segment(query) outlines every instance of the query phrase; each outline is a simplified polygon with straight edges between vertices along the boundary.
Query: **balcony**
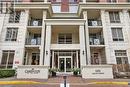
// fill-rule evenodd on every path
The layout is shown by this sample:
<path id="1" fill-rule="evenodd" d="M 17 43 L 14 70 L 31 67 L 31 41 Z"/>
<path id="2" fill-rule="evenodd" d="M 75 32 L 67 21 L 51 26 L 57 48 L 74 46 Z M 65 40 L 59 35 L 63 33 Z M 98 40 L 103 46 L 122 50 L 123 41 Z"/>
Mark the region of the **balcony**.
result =
<path id="1" fill-rule="evenodd" d="M 91 35 L 89 39 L 90 45 L 104 45 L 104 41 L 103 37 L 99 36 L 97 37 L 93 37 Z"/>
<path id="2" fill-rule="evenodd" d="M 88 22 L 88 26 L 102 26 L 102 21 L 100 20 L 89 19 Z"/>
<path id="3" fill-rule="evenodd" d="M 28 25 L 29 26 L 42 26 L 42 19 L 36 19 L 38 20 L 35 19 L 31 19 L 33 20 L 29 20 Z"/>
<path id="4" fill-rule="evenodd" d="M 26 38 L 26 45 L 40 45 L 41 43 L 41 38 L 39 37 L 37 38 L 31 38 L 33 39 L 29 38 Z"/>

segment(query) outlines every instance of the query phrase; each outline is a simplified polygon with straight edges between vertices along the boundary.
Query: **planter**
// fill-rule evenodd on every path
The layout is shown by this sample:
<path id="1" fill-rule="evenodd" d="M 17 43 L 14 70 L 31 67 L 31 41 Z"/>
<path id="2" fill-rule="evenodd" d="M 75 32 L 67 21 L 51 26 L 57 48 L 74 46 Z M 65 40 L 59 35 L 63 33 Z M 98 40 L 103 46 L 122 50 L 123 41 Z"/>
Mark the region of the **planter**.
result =
<path id="1" fill-rule="evenodd" d="M 56 77 L 56 72 L 52 71 L 52 73 L 51 71 L 52 77 Z"/>
<path id="2" fill-rule="evenodd" d="M 78 72 L 74 71 L 73 74 L 74 75 L 78 75 Z"/>

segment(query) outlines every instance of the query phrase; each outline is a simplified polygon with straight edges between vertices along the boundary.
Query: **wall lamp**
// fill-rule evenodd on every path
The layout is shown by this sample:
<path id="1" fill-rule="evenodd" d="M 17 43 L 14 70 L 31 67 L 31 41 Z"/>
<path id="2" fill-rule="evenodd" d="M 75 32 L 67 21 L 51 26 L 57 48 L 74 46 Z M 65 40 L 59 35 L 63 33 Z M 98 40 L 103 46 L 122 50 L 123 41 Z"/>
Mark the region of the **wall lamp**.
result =
<path id="1" fill-rule="evenodd" d="M 48 55 L 48 51 L 46 51 L 46 55 Z"/>
<path id="2" fill-rule="evenodd" d="M 82 52 L 83 56 L 85 53 L 84 49 Z"/>

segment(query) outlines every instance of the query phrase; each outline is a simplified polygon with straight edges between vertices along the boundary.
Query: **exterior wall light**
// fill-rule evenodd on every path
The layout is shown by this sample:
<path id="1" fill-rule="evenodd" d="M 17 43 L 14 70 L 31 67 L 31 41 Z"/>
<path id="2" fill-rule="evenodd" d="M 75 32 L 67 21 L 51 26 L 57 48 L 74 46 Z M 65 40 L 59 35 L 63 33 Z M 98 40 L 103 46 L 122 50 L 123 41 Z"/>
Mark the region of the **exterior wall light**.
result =
<path id="1" fill-rule="evenodd" d="M 46 55 L 48 55 L 48 51 L 46 51 Z"/>
<path id="2" fill-rule="evenodd" d="M 83 49 L 82 53 L 84 56 L 85 53 Z"/>

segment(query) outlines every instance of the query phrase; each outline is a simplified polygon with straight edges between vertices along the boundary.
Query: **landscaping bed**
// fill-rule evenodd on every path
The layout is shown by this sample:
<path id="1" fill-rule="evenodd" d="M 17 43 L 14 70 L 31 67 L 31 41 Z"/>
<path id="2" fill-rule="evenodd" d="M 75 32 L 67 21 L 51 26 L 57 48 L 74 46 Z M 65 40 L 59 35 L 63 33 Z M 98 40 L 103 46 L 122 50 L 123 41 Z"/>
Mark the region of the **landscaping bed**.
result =
<path id="1" fill-rule="evenodd" d="M 1 69 L 0 72 L 0 78 L 4 78 L 11 77 L 15 75 L 15 70 L 13 69 Z"/>

